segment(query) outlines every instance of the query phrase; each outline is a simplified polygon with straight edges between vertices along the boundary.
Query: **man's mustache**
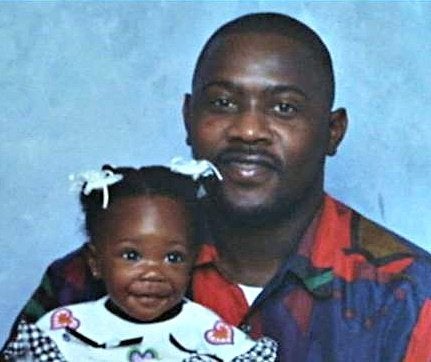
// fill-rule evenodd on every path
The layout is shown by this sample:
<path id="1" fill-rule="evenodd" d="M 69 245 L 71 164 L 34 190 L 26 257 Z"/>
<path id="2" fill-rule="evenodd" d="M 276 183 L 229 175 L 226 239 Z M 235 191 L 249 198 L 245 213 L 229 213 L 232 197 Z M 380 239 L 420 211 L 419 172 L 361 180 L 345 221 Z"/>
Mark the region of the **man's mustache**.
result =
<path id="1" fill-rule="evenodd" d="M 268 168 L 273 170 L 277 172 L 282 172 L 283 168 L 283 163 L 277 156 L 270 152 L 265 149 L 259 147 L 249 146 L 233 146 L 225 149 L 219 152 L 214 159 L 214 163 L 219 166 L 224 164 L 228 164 L 232 162 L 254 164 Z"/>

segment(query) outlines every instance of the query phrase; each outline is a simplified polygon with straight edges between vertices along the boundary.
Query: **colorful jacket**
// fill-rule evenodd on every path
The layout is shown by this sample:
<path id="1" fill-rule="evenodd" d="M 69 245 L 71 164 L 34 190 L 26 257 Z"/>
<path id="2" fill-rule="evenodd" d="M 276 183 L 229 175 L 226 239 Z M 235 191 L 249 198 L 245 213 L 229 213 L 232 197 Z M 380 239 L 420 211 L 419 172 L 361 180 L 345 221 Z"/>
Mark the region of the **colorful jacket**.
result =
<path id="1" fill-rule="evenodd" d="M 280 269 L 249 308 L 240 288 L 225 278 L 216 266 L 217 252 L 214 246 L 206 245 L 202 251 L 194 275 L 193 286 L 194 300 L 214 310 L 232 324 L 240 325 L 254 337 L 265 335 L 271 337 L 279 343 L 279 360 L 285 362 L 302 361 L 344 361 L 382 362 L 397 361 L 420 362 L 431 361 L 431 259 L 429 254 L 398 236 L 373 223 L 327 195 L 321 210 L 310 225 L 301 240 L 296 254 L 289 256 Z"/>
<path id="2" fill-rule="evenodd" d="M 240 326 L 254 337 L 265 335 L 274 338 L 279 344 L 279 360 L 283 362 L 296 361 L 402 361 L 413 362 L 431 361 L 431 256 L 420 248 L 368 220 L 353 210 L 326 195 L 322 208 L 310 225 L 299 243 L 297 253 L 289 257 L 249 309 L 240 288 L 226 279 L 216 268 L 217 252 L 213 245 L 204 245 L 195 269 L 192 287 L 193 299 L 211 308 L 229 322 Z M 86 248 L 82 248 L 53 263 L 46 272 L 39 286 L 17 320 L 23 317 L 32 323 L 48 311 L 63 305 L 98 299 L 105 294 L 103 284 L 93 279 L 86 263 Z M 14 330 L 9 338 L 14 338 Z"/>

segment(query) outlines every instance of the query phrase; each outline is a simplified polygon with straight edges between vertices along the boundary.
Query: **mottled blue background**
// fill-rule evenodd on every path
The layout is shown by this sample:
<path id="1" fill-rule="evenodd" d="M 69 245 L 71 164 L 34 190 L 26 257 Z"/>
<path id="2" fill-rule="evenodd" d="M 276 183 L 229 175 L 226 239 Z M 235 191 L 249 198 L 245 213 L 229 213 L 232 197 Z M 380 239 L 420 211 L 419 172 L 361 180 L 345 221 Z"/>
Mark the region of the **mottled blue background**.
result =
<path id="1" fill-rule="evenodd" d="M 183 93 L 190 89 L 190 79 L 196 57 L 205 40 L 222 23 L 244 13 L 269 10 L 287 13 L 309 24 L 325 39 L 333 54 L 337 80 L 337 104 L 348 107 L 350 119 L 349 132 L 337 156 L 328 162 L 327 190 L 343 201 L 429 250 L 431 246 L 429 179 L 431 175 L 431 85 L 431 3 L 407 2 L 201 2 L 0 2 L 0 222 L 1 237 L 0 276 L 0 344 L 4 339 L 14 317 L 37 284 L 45 267 L 54 259 L 79 246 L 84 240 L 77 196 L 69 192 L 68 175 L 77 171 L 97 168 L 107 162 L 117 165 L 138 165 L 167 162 L 175 154 L 188 155 L 180 111 Z"/>

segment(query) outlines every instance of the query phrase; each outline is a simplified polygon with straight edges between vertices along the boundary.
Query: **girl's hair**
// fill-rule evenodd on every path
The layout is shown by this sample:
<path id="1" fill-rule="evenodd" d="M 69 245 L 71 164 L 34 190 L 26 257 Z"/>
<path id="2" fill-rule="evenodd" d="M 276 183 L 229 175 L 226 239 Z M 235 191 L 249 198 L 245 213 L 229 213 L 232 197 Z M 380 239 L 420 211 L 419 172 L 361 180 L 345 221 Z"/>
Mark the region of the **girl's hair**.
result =
<path id="1" fill-rule="evenodd" d="M 115 168 L 109 165 L 102 166 L 102 171 L 107 170 L 114 172 L 112 173 L 122 175 L 122 179 L 114 184 L 108 187 L 109 199 L 109 204 L 107 209 L 103 209 L 103 191 L 99 189 L 92 191 L 89 195 L 85 195 L 81 189 L 80 200 L 83 212 L 85 216 L 85 229 L 87 234 L 90 239 L 94 238 L 97 232 L 97 225 L 106 213 L 110 206 L 118 199 L 127 197 L 142 196 L 164 196 L 178 200 L 183 201 L 190 214 L 192 223 L 191 227 L 192 233 L 193 243 L 197 243 L 199 231 L 198 208 L 196 195 L 199 184 L 193 181 L 191 177 L 176 173 L 165 167 L 161 166 L 155 166 L 143 167 L 139 169 L 128 167 L 121 167 Z"/>

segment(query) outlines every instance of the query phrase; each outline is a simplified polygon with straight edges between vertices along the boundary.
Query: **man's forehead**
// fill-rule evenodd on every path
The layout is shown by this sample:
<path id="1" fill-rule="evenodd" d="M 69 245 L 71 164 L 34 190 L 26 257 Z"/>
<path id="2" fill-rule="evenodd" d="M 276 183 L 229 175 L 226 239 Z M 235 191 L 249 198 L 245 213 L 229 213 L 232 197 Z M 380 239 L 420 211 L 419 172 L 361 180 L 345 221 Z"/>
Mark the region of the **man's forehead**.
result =
<path id="1" fill-rule="evenodd" d="M 215 41 L 202 60 L 200 70 L 198 74 L 198 80 L 206 82 L 212 78 L 217 77 L 222 73 L 231 75 L 243 73 L 255 74 L 256 77 L 264 71 L 267 75 L 271 74 L 275 76 L 291 75 L 296 72 L 302 73 L 306 67 L 310 74 L 316 66 L 312 52 L 305 46 L 296 40 L 276 33 L 267 33 L 243 32 L 226 35 Z"/>
<path id="2" fill-rule="evenodd" d="M 283 34 L 265 31 L 265 32 L 248 31 L 246 32 L 235 32 L 222 35 L 215 39 L 207 50 L 205 60 L 210 60 L 221 52 L 229 53 L 233 50 L 241 51 L 241 49 L 245 49 L 249 52 L 250 50 L 258 52 L 270 49 L 274 52 L 283 52 L 286 48 L 295 49 L 298 51 L 309 51 L 309 48 L 306 43 L 300 41 L 294 37 Z"/>

